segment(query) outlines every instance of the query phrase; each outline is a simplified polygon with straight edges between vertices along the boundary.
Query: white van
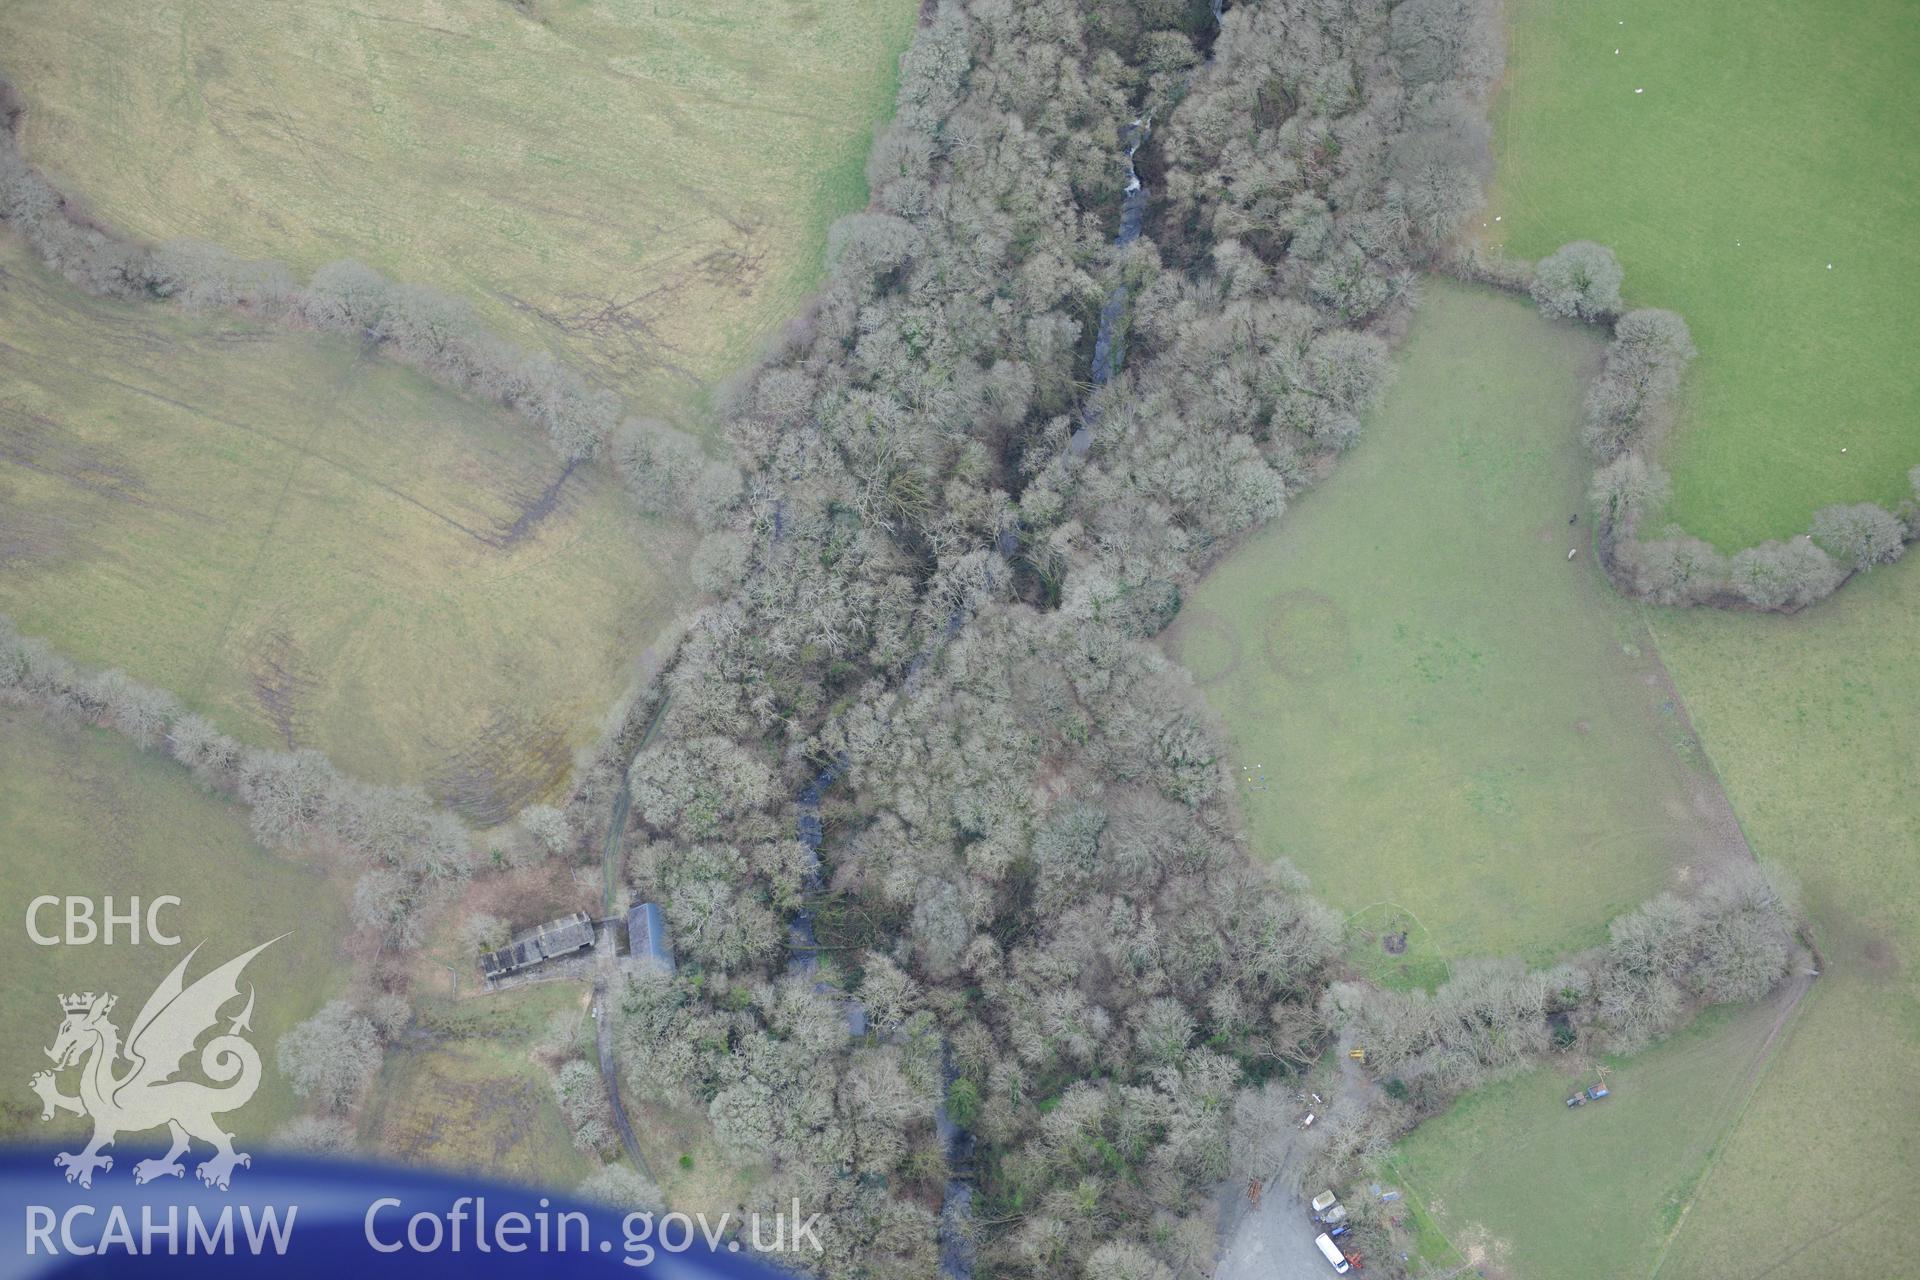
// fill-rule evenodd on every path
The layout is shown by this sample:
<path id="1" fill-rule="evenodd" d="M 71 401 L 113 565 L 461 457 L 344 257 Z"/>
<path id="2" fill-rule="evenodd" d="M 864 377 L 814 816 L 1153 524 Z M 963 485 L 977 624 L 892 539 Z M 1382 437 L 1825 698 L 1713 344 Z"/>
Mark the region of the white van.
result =
<path id="1" fill-rule="evenodd" d="M 1329 1235 L 1322 1233 L 1316 1237 L 1315 1242 L 1320 1251 L 1338 1274 L 1347 1274 L 1350 1270 L 1350 1266 L 1341 1250 L 1337 1247 Z"/>

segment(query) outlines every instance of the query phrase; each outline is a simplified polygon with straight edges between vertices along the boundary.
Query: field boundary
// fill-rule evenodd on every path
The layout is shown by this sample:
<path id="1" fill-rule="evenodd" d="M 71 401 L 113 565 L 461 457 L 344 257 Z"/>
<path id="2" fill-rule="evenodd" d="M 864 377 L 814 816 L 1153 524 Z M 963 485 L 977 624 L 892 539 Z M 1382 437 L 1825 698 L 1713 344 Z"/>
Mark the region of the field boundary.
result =
<path id="1" fill-rule="evenodd" d="M 1381 1163 L 1409 1199 L 1411 1205 L 1440 1238 L 1445 1247 L 1453 1254 L 1454 1261 L 1446 1264 L 1451 1269 L 1444 1274 L 1458 1274 L 1459 1267 L 1472 1265 L 1468 1255 L 1457 1245 L 1446 1231 L 1438 1216 L 1430 1208 L 1429 1198 L 1417 1190 L 1401 1168 L 1397 1160 L 1390 1155 L 1381 1157 Z M 1428 1262 L 1423 1252 L 1421 1256 L 1423 1265 Z"/>
<path id="2" fill-rule="evenodd" d="M 1771 1069 L 1790 1023 L 1797 1021 L 1807 995 L 1813 988 L 1813 976 L 1804 974 L 1788 980 L 1799 987 L 1772 1026 L 1742 1085 L 1744 1095 L 1736 1112 L 1717 1137 L 1699 1177 L 1695 1179 L 1673 1227 L 1669 1230 L 1647 1278 L 1656 1280 L 1687 1223 L 1691 1211 L 1715 1173 L 1728 1142 L 1744 1122 L 1760 1086 Z M 1738 811 L 1726 789 L 1716 760 L 1702 735 L 1698 733 L 1684 699 L 1667 668 L 1662 653 L 1662 643 L 1651 608 L 1642 607 L 1643 622 L 1653 647 L 1651 657 L 1664 684 L 1673 694 L 1715 786 L 1739 830 L 1743 842 L 1756 867 L 1762 866 Z M 1804 935 L 1816 972 L 1824 967 L 1809 917 Z M 1775 1270 L 1788 1259 L 1782 1259 L 1771 1268 Z"/>
<path id="3" fill-rule="evenodd" d="M 1805 998 L 1813 986 L 1812 976 L 1803 974 L 1790 981 L 1790 986 L 1797 986 L 1770 1028 L 1740 1084 L 1742 1096 L 1738 1108 L 1715 1139 L 1700 1175 L 1694 1181 L 1674 1225 L 1668 1232 L 1648 1274 L 1648 1280 L 1658 1277 L 1673 1246 L 1684 1229 L 1692 1208 L 1713 1176 L 1728 1141 L 1743 1123 L 1762 1082 L 1773 1066 L 1777 1049 L 1789 1024 L 1797 1020 Z M 1776 1269 L 1787 1260 L 1782 1258 L 1772 1269 Z"/>

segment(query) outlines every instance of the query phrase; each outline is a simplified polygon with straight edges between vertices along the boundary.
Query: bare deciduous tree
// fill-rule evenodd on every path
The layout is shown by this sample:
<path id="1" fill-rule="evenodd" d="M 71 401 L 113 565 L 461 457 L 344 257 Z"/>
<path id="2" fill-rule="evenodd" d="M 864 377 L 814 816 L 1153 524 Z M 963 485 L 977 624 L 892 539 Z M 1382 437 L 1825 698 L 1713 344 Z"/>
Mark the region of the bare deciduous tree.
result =
<path id="1" fill-rule="evenodd" d="M 312 1017 L 289 1030 L 279 1041 L 276 1056 L 279 1071 L 288 1077 L 296 1093 L 335 1113 L 348 1109 L 380 1065 L 382 1054 L 373 1023 L 346 1001 L 336 1000 L 325 1006 Z"/>
<path id="2" fill-rule="evenodd" d="M 1592 241 L 1575 241 L 1561 247 L 1537 264 L 1531 288 L 1534 301 L 1549 316 L 1593 322 L 1609 321 L 1622 308 L 1621 287 L 1625 274 L 1611 250 Z"/>

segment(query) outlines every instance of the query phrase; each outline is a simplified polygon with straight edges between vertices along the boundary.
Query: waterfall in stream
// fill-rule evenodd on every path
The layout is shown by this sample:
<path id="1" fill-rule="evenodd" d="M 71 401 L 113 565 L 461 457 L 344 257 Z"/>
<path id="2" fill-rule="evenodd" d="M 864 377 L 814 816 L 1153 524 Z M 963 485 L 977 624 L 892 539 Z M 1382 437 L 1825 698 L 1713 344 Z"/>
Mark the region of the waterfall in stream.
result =
<path id="1" fill-rule="evenodd" d="M 1133 159 L 1146 138 L 1151 126 L 1149 119 L 1142 117 L 1129 124 L 1125 151 L 1128 179 L 1123 198 L 1121 224 L 1114 244 L 1121 250 L 1139 238 L 1144 222 L 1146 203 L 1146 190 L 1137 173 Z M 1092 380 L 1095 387 L 1106 385 L 1123 360 L 1123 348 L 1116 343 L 1115 328 L 1126 307 L 1128 292 L 1124 285 L 1117 285 L 1108 296 L 1101 310 L 1093 357 Z"/>
<path id="2" fill-rule="evenodd" d="M 1123 195 L 1120 227 L 1115 240 L 1115 247 L 1123 249 L 1138 238 L 1143 228 L 1147 198 L 1146 191 L 1135 166 L 1135 157 L 1151 130 L 1151 118 L 1144 115 L 1131 122 L 1125 133 L 1125 157 L 1128 179 Z M 1105 300 L 1100 311 L 1094 347 L 1091 375 L 1092 385 L 1096 388 L 1106 385 L 1124 361 L 1124 342 L 1116 337 L 1116 330 L 1129 302 L 1129 291 L 1123 283 L 1114 287 Z M 1088 407 L 1070 440 L 1070 448 L 1075 455 L 1083 455 L 1092 443 L 1092 429 L 1097 420 L 1097 411 Z"/>
<path id="3" fill-rule="evenodd" d="M 1122 250 L 1141 235 L 1148 198 L 1135 166 L 1135 156 L 1151 131 L 1151 115 L 1143 115 L 1130 123 L 1124 135 L 1128 182 L 1123 195 L 1121 223 L 1114 245 Z M 1092 362 L 1091 383 L 1097 389 L 1107 384 L 1124 362 L 1124 342 L 1116 336 L 1116 329 L 1125 314 L 1130 295 L 1125 285 L 1119 284 L 1109 293 L 1100 310 Z M 1084 455 L 1091 446 L 1098 410 L 1090 407 L 1083 411 L 1080 424 L 1070 437 L 1069 448 L 1073 455 Z M 1227 0 L 1211 0 L 1210 9 L 1217 35 Z"/>
<path id="4" fill-rule="evenodd" d="M 954 1228 L 971 1216 L 973 1189 L 961 1171 L 973 1156 L 973 1136 L 951 1120 L 943 1097 L 935 1113 L 936 1130 L 946 1149 L 951 1175 L 944 1191 L 939 1235 L 942 1274 L 949 1280 L 973 1280 L 973 1245 Z M 1151 132 L 1151 115 L 1143 113 L 1129 124 L 1123 136 L 1127 177 L 1115 247 L 1122 250 L 1142 235 L 1148 194 L 1135 165 L 1135 157 Z M 1124 361 L 1124 345 L 1115 332 L 1125 313 L 1130 295 L 1125 284 L 1117 284 L 1103 302 L 1097 326 L 1090 379 L 1096 389 L 1107 384 Z M 1071 436 L 1069 448 L 1074 455 L 1084 455 L 1090 447 L 1098 410 L 1091 407 L 1083 410 L 1080 423 Z M 943 1084 L 950 1087 L 957 1075 L 949 1058 L 943 1057 Z M 1226 0 L 1212 0 L 1211 11 L 1217 34 Z"/>

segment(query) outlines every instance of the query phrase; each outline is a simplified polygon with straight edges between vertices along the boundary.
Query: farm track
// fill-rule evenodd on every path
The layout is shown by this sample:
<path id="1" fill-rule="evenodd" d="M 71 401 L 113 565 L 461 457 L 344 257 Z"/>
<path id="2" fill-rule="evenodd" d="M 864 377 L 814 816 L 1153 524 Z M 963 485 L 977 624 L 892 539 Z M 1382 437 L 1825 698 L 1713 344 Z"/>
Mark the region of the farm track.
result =
<path id="1" fill-rule="evenodd" d="M 1775 1048 L 1783 1031 L 1799 1010 L 1813 983 L 1813 974 L 1803 972 L 1794 977 L 1778 997 L 1781 1007 L 1755 1051 L 1733 1095 L 1739 1100 L 1733 1114 L 1721 1129 L 1708 1156 L 1705 1167 L 1694 1183 L 1648 1274 L 1648 1280 L 1655 1280 L 1685 1227 L 1690 1212 L 1711 1179 L 1728 1140 L 1738 1128 L 1773 1061 Z M 1753 1278 L 1776 1271 L 1794 1256 L 1790 1254 Z M 1871 1212 L 1877 1205 L 1861 1212 Z"/>
<path id="2" fill-rule="evenodd" d="M 1229 1215 L 1238 1210 L 1237 1219 L 1223 1226 L 1221 1248 L 1212 1280 L 1318 1280 L 1330 1273 L 1314 1242 L 1317 1231 L 1313 1224 L 1307 1188 L 1300 1184 L 1311 1152 L 1305 1131 L 1295 1131 L 1279 1164 L 1264 1181 L 1265 1189 L 1257 1205 L 1245 1206 L 1238 1187 L 1229 1185 L 1221 1191 L 1222 1198 L 1230 1198 Z M 1370 1105 L 1381 1096 L 1380 1087 L 1343 1053 L 1337 1058 L 1339 1086 L 1344 1093 L 1360 1095 Z"/>
<path id="3" fill-rule="evenodd" d="M 611 1007 L 607 999 L 610 984 L 617 974 L 613 925 L 607 924 L 595 942 L 598 971 L 592 988 L 598 1065 L 612 1115 L 627 1156 L 637 1170 L 651 1179 L 649 1167 L 639 1146 L 621 1093 Z M 620 787 L 614 799 L 603 844 L 603 915 L 611 916 L 614 909 L 616 879 L 624 830 L 631 803 L 631 792 L 623 768 Z M 634 757 L 651 741 L 671 700 L 663 696 L 633 752 Z M 626 763 L 630 769 L 633 756 Z"/>
<path id="4" fill-rule="evenodd" d="M 1812 988 L 1815 974 L 1826 965 L 1809 939 L 1813 973 L 1804 970 L 1790 978 L 1785 988 L 1776 997 L 1782 1005 L 1751 1059 L 1734 1095 L 1738 1100 L 1736 1109 L 1717 1135 L 1700 1176 L 1694 1182 L 1649 1271 L 1649 1280 L 1658 1277 L 1673 1247 L 1686 1227 L 1689 1215 L 1712 1178 L 1728 1142 L 1743 1121 L 1782 1040 L 1782 1035 Z M 1681 724 L 1709 778 L 1714 827 L 1747 854 L 1747 860 L 1757 867 L 1760 862 L 1703 739 L 1699 736 L 1685 700 L 1661 656 L 1659 638 L 1652 626 L 1646 627 L 1651 663 L 1661 688 L 1678 710 Z M 1770 1270 L 1775 1270 L 1787 1260 L 1783 1259 Z"/>
<path id="5" fill-rule="evenodd" d="M 609 1100 L 610 1110 L 627 1156 L 637 1171 L 650 1178 L 650 1170 L 641 1151 L 620 1091 L 610 1005 L 606 999 L 611 982 L 618 976 L 613 924 L 603 925 L 596 943 L 597 971 L 593 986 L 593 1005 L 596 1028 L 596 1049 L 600 1074 Z"/>

